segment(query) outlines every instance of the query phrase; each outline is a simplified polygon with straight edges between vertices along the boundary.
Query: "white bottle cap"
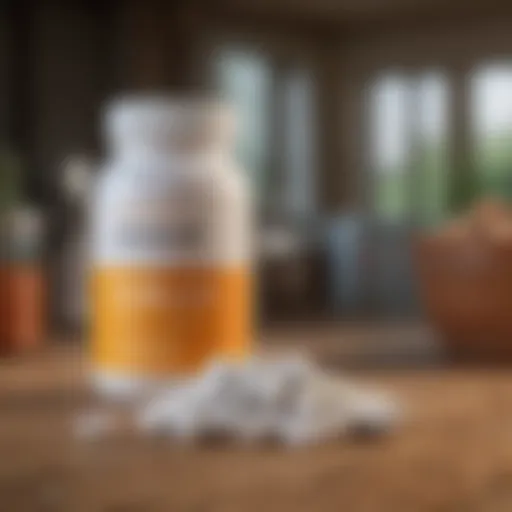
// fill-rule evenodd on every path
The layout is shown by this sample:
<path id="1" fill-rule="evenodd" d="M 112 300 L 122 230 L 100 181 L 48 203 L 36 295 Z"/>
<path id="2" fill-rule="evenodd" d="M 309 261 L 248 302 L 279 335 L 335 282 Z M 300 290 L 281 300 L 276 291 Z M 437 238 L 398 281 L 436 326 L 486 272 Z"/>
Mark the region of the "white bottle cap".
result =
<path id="1" fill-rule="evenodd" d="M 108 105 L 105 114 L 105 124 L 107 141 L 116 150 L 133 149 L 170 150 L 202 149 L 206 147 L 223 146 L 230 144 L 234 136 L 235 126 L 234 113 L 227 105 L 217 101 L 207 100 L 181 100 L 166 96 L 148 95 L 136 95 L 116 99 Z"/>

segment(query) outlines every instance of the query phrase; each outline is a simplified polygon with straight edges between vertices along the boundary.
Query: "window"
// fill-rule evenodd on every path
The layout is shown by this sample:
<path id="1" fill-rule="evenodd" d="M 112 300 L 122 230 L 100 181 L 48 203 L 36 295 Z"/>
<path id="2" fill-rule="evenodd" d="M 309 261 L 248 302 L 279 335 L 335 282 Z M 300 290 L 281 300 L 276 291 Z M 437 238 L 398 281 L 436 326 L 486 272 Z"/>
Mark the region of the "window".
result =
<path id="1" fill-rule="evenodd" d="M 287 214 L 295 218 L 304 218 L 309 216 L 314 212 L 315 200 L 314 163 L 315 165 L 314 142 L 315 131 L 313 82 L 310 75 L 303 69 L 292 69 L 284 75 L 284 96 L 282 100 L 284 104 L 284 141 L 283 145 L 284 157 L 284 181 L 283 200 Z"/>
<path id="2" fill-rule="evenodd" d="M 216 83 L 221 95 L 234 105 L 239 119 L 237 152 L 241 163 L 251 174 L 255 191 L 263 208 L 269 205 L 273 212 L 294 220 L 301 220 L 310 216 L 314 208 L 314 125 L 313 79 L 305 68 L 296 66 L 288 59 L 273 60 L 270 56 L 225 47 L 216 57 L 214 64 Z"/>
<path id="3" fill-rule="evenodd" d="M 270 153 L 269 137 L 270 133 L 269 127 L 271 120 L 271 101 L 272 79 L 270 66 L 264 58 L 256 54 L 228 49 L 220 52 L 214 64 L 216 85 L 222 96 L 226 98 L 235 108 L 237 115 L 237 155 L 242 165 L 251 175 L 257 195 L 261 194 L 265 187 L 269 177 Z"/>
<path id="4" fill-rule="evenodd" d="M 398 223 L 413 221 L 428 223 L 440 220 L 447 211 L 448 157 L 447 147 L 448 111 L 448 89 L 443 76 L 435 72 L 426 72 L 416 75 L 386 74 L 378 78 L 371 88 L 370 107 L 371 167 L 374 186 L 373 206 L 377 217 L 387 222 Z"/>
<path id="5" fill-rule="evenodd" d="M 374 199 L 374 206 L 377 216 L 389 221 L 396 221 L 405 220 L 408 214 L 408 206 L 407 202 L 408 192 L 409 146 L 409 132 L 407 126 L 408 95 L 409 91 L 407 79 L 399 75 L 388 75 L 377 80 L 376 84 L 372 87 L 370 128 L 371 132 L 371 164 L 375 194 Z"/>
<path id="6" fill-rule="evenodd" d="M 448 196 L 448 186 L 450 179 L 448 132 L 449 126 L 449 99 L 447 83 L 442 75 L 433 72 L 424 74 L 416 81 L 417 93 L 417 128 L 416 151 L 417 178 L 416 195 L 418 202 L 418 215 L 420 220 L 427 223 L 440 221 L 449 211 Z"/>
<path id="7" fill-rule="evenodd" d="M 471 113 L 474 141 L 474 158 L 477 181 L 477 191 L 478 195 L 489 194 L 494 194 L 512 198 L 512 64 L 487 66 L 481 68 L 474 74 L 471 86 L 471 93 L 472 106 Z"/>

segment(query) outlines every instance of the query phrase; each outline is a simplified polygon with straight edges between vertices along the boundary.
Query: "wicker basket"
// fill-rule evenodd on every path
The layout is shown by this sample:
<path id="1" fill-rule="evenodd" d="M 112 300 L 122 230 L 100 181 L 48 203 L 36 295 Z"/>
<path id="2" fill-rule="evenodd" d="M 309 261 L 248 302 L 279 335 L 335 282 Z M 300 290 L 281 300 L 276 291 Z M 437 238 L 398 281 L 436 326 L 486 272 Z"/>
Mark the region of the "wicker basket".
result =
<path id="1" fill-rule="evenodd" d="M 414 243 L 414 254 L 419 281 L 419 290 L 429 321 L 441 336 L 449 353 L 458 359 L 479 360 L 512 361 L 512 238 L 497 240 L 482 234 L 473 236 L 450 239 L 432 235 L 422 235 Z"/>

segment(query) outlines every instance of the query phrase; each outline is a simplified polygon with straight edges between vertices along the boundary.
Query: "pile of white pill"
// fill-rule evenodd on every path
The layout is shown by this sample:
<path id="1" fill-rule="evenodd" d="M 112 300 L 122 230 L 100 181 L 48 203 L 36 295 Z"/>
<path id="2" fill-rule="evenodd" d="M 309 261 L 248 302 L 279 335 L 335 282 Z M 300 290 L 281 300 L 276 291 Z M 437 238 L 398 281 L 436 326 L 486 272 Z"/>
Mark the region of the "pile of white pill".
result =
<path id="1" fill-rule="evenodd" d="M 254 357 L 242 364 L 217 361 L 198 377 L 189 381 L 162 389 L 140 407 L 136 414 L 136 425 L 145 433 L 156 433 L 181 440 L 195 440 L 206 436 L 217 435 L 249 441 L 271 439 L 291 445 L 303 445 L 321 442 L 353 432 L 383 433 L 392 428 L 399 419 L 400 408 L 392 398 L 381 393 L 366 390 L 338 376 L 329 374 L 302 357 L 289 355 L 278 357 Z"/>

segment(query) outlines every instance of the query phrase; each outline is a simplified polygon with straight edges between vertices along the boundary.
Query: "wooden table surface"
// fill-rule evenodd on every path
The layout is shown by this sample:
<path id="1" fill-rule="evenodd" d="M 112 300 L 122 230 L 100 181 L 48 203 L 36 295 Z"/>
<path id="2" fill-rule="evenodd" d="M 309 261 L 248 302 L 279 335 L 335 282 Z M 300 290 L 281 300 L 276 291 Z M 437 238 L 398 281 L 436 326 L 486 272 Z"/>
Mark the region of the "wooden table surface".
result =
<path id="1" fill-rule="evenodd" d="M 496 370 L 403 369 L 392 371 L 358 371 L 354 374 L 363 381 L 394 390 L 407 406 L 407 422 L 390 437 L 371 441 L 345 440 L 318 447 L 292 451 L 273 447 L 224 446 L 178 447 L 167 441 L 146 439 L 129 432 L 121 433 L 114 438 L 87 442 L 75 438 L 70 427 L 74 417 L 88 408 L 91 402 L 83 378 L 84 371 L 79 349 L 55 349 L 29 359 L 0 361 L 0 512 L 97 512 L 181 512 L 303 512 L 422 512 L 477 512 L 512 511 L 512 371 Z"/>

